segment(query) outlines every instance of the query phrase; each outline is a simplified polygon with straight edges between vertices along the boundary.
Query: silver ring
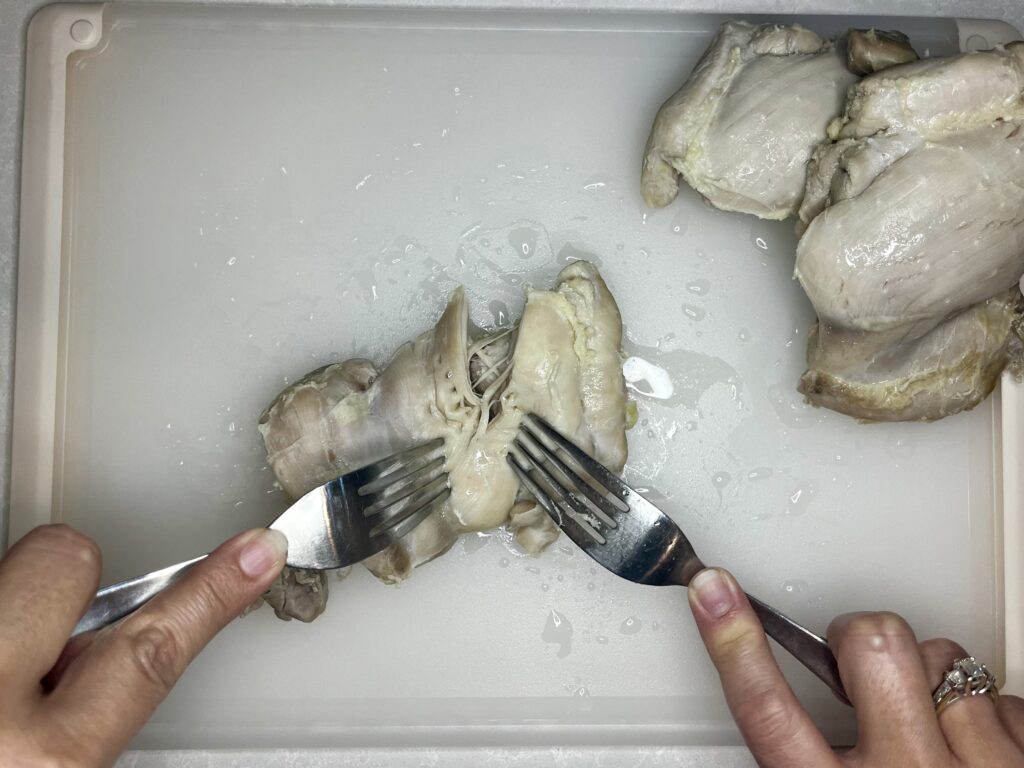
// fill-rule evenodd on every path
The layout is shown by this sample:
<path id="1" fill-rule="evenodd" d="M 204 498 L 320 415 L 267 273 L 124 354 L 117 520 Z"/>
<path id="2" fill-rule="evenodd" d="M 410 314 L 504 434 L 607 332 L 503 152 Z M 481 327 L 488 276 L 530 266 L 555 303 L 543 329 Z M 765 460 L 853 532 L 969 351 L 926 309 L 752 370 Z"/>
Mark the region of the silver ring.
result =
<path id="1" fill-rule="evenodd" d="M 945 673 L 943 680 L 933 694 L 933 702 L 937 715 L 962 698 L 987 694 L 994 702 L 998 701 L 998 691 L 995 675 L 990 672 L 985 665 L 980 663 L 972 656 L 956 660 L 949 671 Z"/>

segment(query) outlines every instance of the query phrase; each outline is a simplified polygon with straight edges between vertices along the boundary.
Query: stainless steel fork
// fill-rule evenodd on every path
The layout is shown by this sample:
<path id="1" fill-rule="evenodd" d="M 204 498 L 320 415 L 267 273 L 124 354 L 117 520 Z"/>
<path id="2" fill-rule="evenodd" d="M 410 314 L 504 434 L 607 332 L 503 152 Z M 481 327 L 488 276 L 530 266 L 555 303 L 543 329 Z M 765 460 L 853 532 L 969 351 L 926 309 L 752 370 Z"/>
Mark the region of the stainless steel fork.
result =
<path id="1" fill-rule="evenodd" d="M 287 565 L 303 569 L 336 569 L 359 562 L 395 543 L 427 518 L 449 495 L 443 440 L 438 439 L 391 456 L 332 480 L 304 495 L 269 526 L 288 538 Z M 72 636 L 103 627 L 135 611 L 176 580 L 191 567 L 206 557 L 205 555 L 157 571 L 100 589 L 89 609 L 74 629 Z"/>
<path id="2" fill-rule="evenodd" d="M 510 451 L 508 459 L 515 473 L 564 533 L 601 565 L 622 577 L 642 584 L 686 586 L 694 575 L 704 567 L 684 533 L 674 521 L 609 470 L 562 436 L 546 422 L 537 416 L 526 416 Z M 842 701 L 849 703 L 839 675 L 835 658 L 824 639 L 790 619 L 777 610 L 748 594 L 748 599 L 770 636 L 826 684 Z"/>

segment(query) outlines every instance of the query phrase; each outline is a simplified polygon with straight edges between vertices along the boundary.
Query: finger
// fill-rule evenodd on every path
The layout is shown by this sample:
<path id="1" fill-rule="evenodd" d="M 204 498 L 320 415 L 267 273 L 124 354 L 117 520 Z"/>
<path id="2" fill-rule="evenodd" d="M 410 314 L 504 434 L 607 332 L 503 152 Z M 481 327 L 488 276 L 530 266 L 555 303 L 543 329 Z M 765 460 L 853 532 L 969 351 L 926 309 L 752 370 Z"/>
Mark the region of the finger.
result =
<path id="1" fill-rule="evenodd" d="M 1019 746 L 997 712 L 996 702 L 986 695 L 962 698 L 948 706 L 938 717 L 938 721 L 952 752 L 964 762 L 979 761 L 986 765 L 1012 765 L 1022 760 Z M 953 668 L 954 661 L 970 656 L 958 643 L 942 638 L 922 642 L 920 647 L 928 682 L 933 691 L 941 684 L 944 674 Z"/>
<path id="2" fill-rule="evenodd" d="M 762 627 L 743 592 L 730 574 L 720 569 L 705 569 L 692 578 L 689 587 L 689 601 L 701 636 L 718 671 L 729 707 L 752 753 L 763 768 L 821 768 L 838 764 L 826 741 L 796 698 L 774 659 Z"/>
<path id="3" fill-rule="evenodd" d="M 97 762 L 112 761 L 171 689 L 187 666 L 210 639 L 255 600 L 277 576 L 285 561 L 287 542 L 279 532 L 262 529 L 245 533 L 224 544 L 151 602 L 119 624 L 98 633 L 91 644 L 68 666 L 48 703 L 49 723 L 67 733 L 85 736 L 104 753 L 96 756 Z"/>
<path id="4" fill-rule="evenodd" d="M 14 545 L 0 563 L 0 674 L 5 686 L 18 685 L 35 688 L 57 660 L 74 627 L 91 602 L 98 586 L 101 560 L 100 551 L 93 541 L 66 525 L 47 525 L 33 529 Z"/>
<path id="5" fill-rule="evenodd" d="M 44 692 L 48 693 L 53 691 L 61 680 L 66 669 L 71 666 L 72 662 L 88 649 L 99 635 L 95 630 L 78 635 L 70 639 L 61 652 L 57 661 L 42 679 L 42 685 Z"/>
<path id="6" fill-rule="evenodd" d="M 1024 754 L 1024 699 L 1014 696 L 1001 696 L 999 701 L 998 714 L 1002 722 L 1019 750 Z"/>
<path id="7" fill-rule="evenodd" d="M 932 689 L 929 684 L 915 636 L 906 621 L 895 613 L 852 613 L 835 619 L 828 629 L 828 640 L 835 653 L 842 678 L 857 715 L 860 751 L 876 757 L 897 753 L 913 755 L 926 764 L 941 764 L 949 759 L 949 752 L 935 716 L 931 698 Z"/>

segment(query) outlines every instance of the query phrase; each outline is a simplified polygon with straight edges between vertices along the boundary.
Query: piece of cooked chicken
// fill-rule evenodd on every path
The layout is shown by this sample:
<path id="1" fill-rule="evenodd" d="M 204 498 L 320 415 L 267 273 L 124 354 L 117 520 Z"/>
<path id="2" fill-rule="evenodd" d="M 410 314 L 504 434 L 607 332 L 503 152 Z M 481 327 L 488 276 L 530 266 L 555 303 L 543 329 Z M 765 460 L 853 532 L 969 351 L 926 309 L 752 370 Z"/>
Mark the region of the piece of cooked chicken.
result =
<path id="1" fill-rule="evenodd" d="M 893 66 L 916 60 L 918 57 L 907 36 L 901 32 L 872 29 L 850 29 L 846 39 L 847 55 L 847 65 L 851 72 L 862 75 L 872 73 Z"/>
<path id="2" fill-rule="evenodd" d="M 868 77 L 852 87 L 844 115 L 829 128 L 836 141 L 816 148 L 799 217 L 804 231 L 798 243 L 795 272 L 818 313 L 819 323 L 808 344 L 808 366 L 799 387 L 811 402 L 861 418 L 877 420 L 936 419 L 975 406 L 990 393 L 1009 356 L 1020 347 L 1015 328 L 1021 308 L 1016 285 L 1024 271 L 1024 43 L 1007 48 L 897 66 Z"/>
<path id="3" fill-rule="evenodd" d="M 641 191 L 648 204 L 660 208 L 675 200 L 680 176 L 717 208 L 753 214 L 765 219 L 783 219 L 795 213 L 803 196 L 806 165 L 815 146 L 825 138 L 828 125 L 841 112 L 846 88 L 858 79 L 847 67 L 845 55 L 831 42 L 800 26 L 754 25 L 739 20 L 724 23 L 685 84 L 658 111 L 644 152 Z"/>
<path id="4" fill-rule="evenodd" d="M 399 542 L 364 562 L 380 580 L 393 584 L 408 578 L 414 568 L 446 552 L 462 533 L 491 530 L 507 522 L 519 545 L 536 555 L 559 535 L 554 523 L 528 499 L 520 499 L 520 485 L 505 458 L 524 412 L 535 412 L 614 470 L 621 470 L 626 458 L 626 397 L 621 365 L 622 324 L 617 305 L 595 266 L 582 260 L 563 268 L 553 291 L 530 290 L 519 328 L 499 330 L 475 340 L 469 337 L 467 301 L 463 289 L 456 289 L 436 327 L 401 347 L 382 371 L 366 360 L 351 360 L 317 370 L 281 393 L 259 421 L 270 464 L 285 491 L 294 498 L 332 478 L 399 450 L 439 437 L 444 439 L 452 495 L 443 507 Z M 325 581 L 287 571 L 268 596 L 278 613 L 309 620 L 321 612 L 327 596 Z M 302 615 L 288 610 L 289 605 L 302 607 Z"/>

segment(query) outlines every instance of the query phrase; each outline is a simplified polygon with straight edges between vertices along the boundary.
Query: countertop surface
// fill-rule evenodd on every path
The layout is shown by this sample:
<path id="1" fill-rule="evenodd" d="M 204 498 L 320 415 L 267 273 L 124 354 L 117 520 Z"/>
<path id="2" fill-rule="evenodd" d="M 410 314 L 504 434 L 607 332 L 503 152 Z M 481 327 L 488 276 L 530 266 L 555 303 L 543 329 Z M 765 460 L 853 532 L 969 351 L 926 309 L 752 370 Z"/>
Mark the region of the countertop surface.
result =
<path id="1" fill-rule="evenodd" d="M 590 750 L 503 750 L 482 761 L 480 753 L 460 750 L 350 751 L 310 751 L 154 752 L 126 754 L 118 765 L 145 768 L 169 766 L 213 766 L 350 765 L 364 766 L 517 764 L 544 765 L 666 765 L 721 766 L 732 768 L 754 764 L 741 750 L 656 748 L 646 749 L 604 748 L 596 754 Z M 34 12 L 48 3 L 43 0 L 0 0 L 0 520 L 8 512 L 16 280 L 18 257 L 18 207 L 20 180 L 21 131 L 26 28 Z M 997 19 L 1024 29 L 1024 4 L 1017 0 L 862 0 L 854 5 L 847 0 L 600 0 L 591 2 L 548 0 L 437 0 L 360 2 L 294 0 L 287 5 L 527 9 L 661 11 L 725 13 L 740 16 L 747 14 L 842 14 L 854 9 L 859 16 L 916 15 Z"/>

